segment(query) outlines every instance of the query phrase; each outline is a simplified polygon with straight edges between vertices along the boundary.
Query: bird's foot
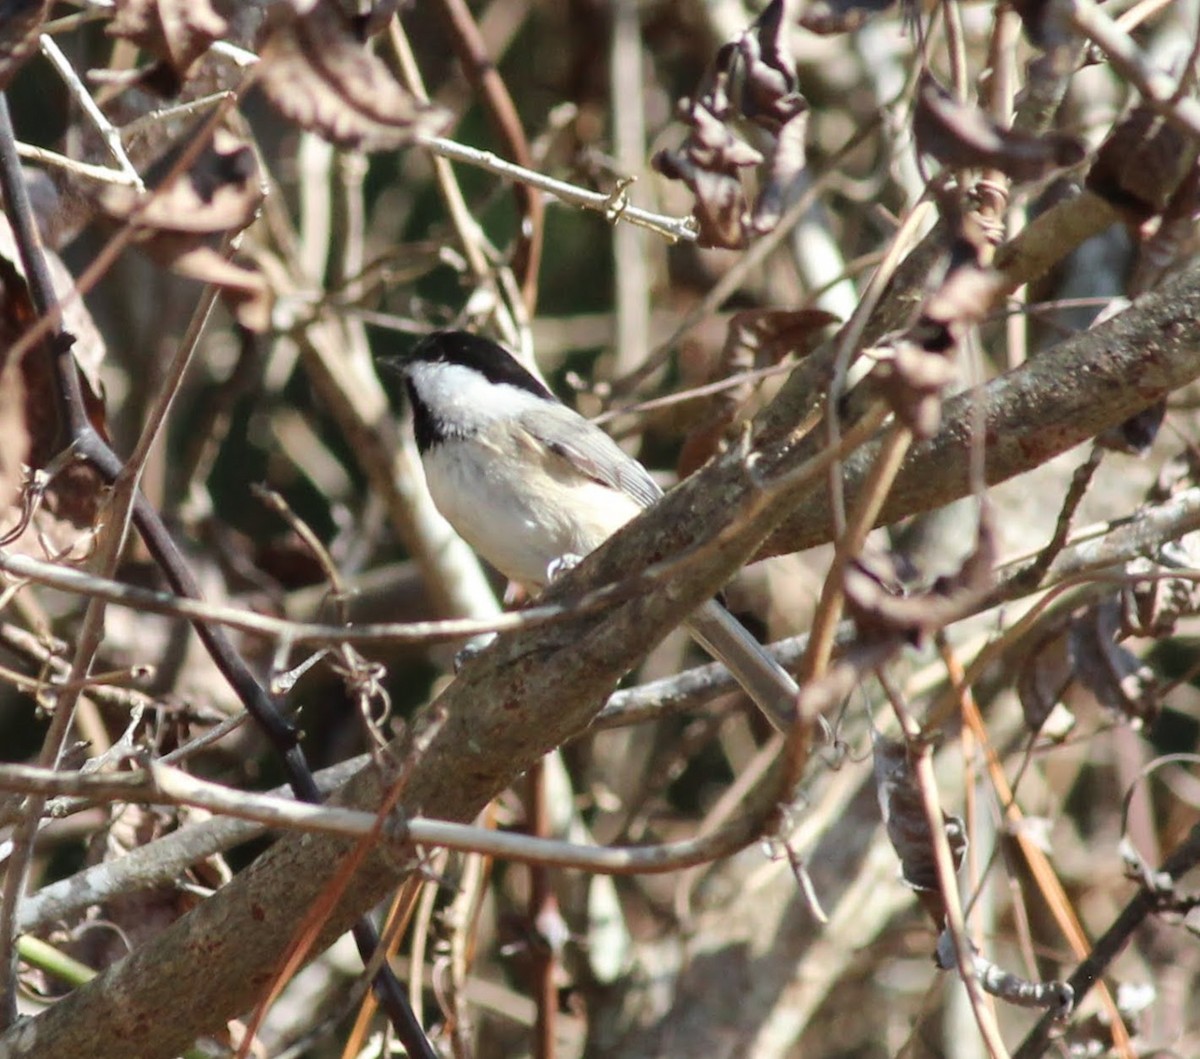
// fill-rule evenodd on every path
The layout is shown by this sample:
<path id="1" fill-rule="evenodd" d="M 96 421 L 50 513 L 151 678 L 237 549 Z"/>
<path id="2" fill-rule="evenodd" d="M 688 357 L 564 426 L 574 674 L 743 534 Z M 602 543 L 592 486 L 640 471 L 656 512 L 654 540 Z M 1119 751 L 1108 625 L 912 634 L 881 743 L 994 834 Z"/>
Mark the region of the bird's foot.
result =
<path id="1" fill-rule="evenodd" d="M 583 557 L 572 553 L 567 553 L 552 561 L 547 567 L 546 576 L 548 582 L 552 582 L 580 564 Z"/>
<path id="2" fill-rule="evenodd" d="M 469 662 L 493 642 L 496 633 L 479 636 L 473 639 L 456 652 L 453 661 L 454 671 L 457 675 Z"/>

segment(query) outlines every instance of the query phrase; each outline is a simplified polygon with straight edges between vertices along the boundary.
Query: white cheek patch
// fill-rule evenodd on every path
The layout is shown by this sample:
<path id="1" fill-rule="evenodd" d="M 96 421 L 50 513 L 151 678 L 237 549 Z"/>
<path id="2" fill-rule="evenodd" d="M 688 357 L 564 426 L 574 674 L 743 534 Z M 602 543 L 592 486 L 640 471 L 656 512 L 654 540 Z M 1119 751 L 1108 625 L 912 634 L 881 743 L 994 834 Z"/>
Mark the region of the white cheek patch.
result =
<path id="1" fill-rule="evenodd" d="M 433 409 L 450 434 L 472 434 L 517 417 L 530 410 L 544 406 L 547 402 L 542 398 L 509 384 L 493 384 L 475 370 L 460 365 L 435 362 L 415 362 L 406 369 L 414 387 L 426 405 Z"/>

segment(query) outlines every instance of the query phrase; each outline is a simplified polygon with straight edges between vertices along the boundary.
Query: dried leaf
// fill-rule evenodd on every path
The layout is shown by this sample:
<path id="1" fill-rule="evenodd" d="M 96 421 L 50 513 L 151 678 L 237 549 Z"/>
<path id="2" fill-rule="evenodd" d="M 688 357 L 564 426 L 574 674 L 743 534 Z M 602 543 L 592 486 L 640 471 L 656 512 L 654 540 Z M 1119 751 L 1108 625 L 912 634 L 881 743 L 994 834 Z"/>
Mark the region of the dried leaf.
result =
<path id="1" fill-rule="evenodd" d="M 956 377 L 954 358 L 965 333 L 983 319 L 1004 287 L 997 271 L 980 263 L 986 250 L 982 237 L 965 227 L 950 249 L 951 264 L 942 283 L 927 296 L 915 323 L 907 331 L 872 351 L 877 363 L 871 380 L 902 422 L 921 438 L 932 436 L 940 426 L 943 393 Z"/>
<path id="2" fill-rule="evenodd" d="M 1034 648 L 1028 652 L 1017 682 L 1017 689 L 1028 726 L 1036 732 L 1056 703 L 1068 697 L 1076 685 L 1090 694 L 1100 705 L 1137 728 L 1156 717 L 1159 706 L 1154 673 L 1131 652 L 1116 641 L 1122 633 L 1122 607 L 1116 596 L 1063 616 L 1043 629 Z"/>
<path id="3" fill-rule="evenodd" d="M 1073 678 L 1073 668 L 1066 631 L 1067 621 L 1043 630 L 1042 635 L 1026 652 L 1015 682 L 1015 688 L 1021 705 L 1026 726 L 1032 732 L 1039 732 L 1054 709 L 1062 700 Z"/>
<path id="4" fill-rule="evenodd" d="M 939 352 L 925 349 L 915 342 L 899 337 L 891 346 L 878 347 L 869 351 L 877 363 L 871 380 L 899 419 L 919 438 L 927 438 L 936 433 L 941 421 L 942 392 L 958 376 L 954 361 Z"/>
<path id="5" fill-rule="evenodd" d="M 20 67 L 37 50 L 39 30 L 48 12 L 50 5 L 49 0 L 0 0 L 0 91 L 5 90 Z"/>
<path id="6" fill-rule="evenodd" d="M 183 245 L 177 254 L 171 254 L 166 236 L 154 242 L 153 256 L 179 274 L 204 283 L 210 283 L 219 287 L 239 323 L 251 331 L 258 333 L 266 331 L 270 325 L 273 300 L 271 287 L 262 273 L 239 265 L 229 260 L 212 247 Z"/>
<path id="7" fill-rule="evenodd" d="M 690 127 L 687 138 L 677 151 L 661 150 L 651 163 L 662 175 L 685 182 L 695 195 L 700 246 L 744 247 L 749 231 L 764 233 L 776 227 L 788 196 L 804 166 L 808 105 L 798 90 L 796 63 L 789 35 L 796 21 L 795 0 L 773 0 L 746 32 L 720 49 L 699 99 L 681 104 L 681 117 Z M 753 214 L 749 213 L 740 170 L 763 165 L 764 156 L 733 133 L 728 123 L 740 118 L 755 125 L 769 137 L 771 148 Z"/>
<path id="8" fill-rule="evenodd" d="M 906 745 L 889 739 L 878 733 L 873 733 L 873 758 L 877 797 L 888 837 L 900 860 L 903 880 L 918 893 L 924 907 L 939 927 L 944 923 L 945 905 L 924 800 L 911 765 Z M 960 866 L 967 847 L 965 828 L 961 819 L 943 812 L 943 822 L 956 870 Z"/>
<path id="9" fill-rule="evenodd" d="M 1123 119 L 1117 123 L 1099 149 L 1085 180 L 1086 187 L 1118 210 L 1131 225 L 1140 225 L 1163 212 L 1194 169 L 1200 149 L 1200 142 L 1144 103 L 1137 106 Z"/>
<path id="10" fill-rule="evenodd" d="M 806 111 L 798 114 L 781 128 L 770 156 L 762 189 L 756 199 L 750 225 L 757 234 L 764 234 L 774 230 L 778 225 L 786 208 L 790 194 L 807 161 L 806 146 L 808 115 Z"/>
<path id="11" fill-rule="evenodd" d="M 279 9 L 270 18 L 260 49 L 260 81 L 267 96 L 285 117 L 339 146 L 367 151 L 394 149 L 408 143 L 418 135 L 440 131 L 450 120 L 445 110 L 417 100 L 396 81 L 385 64 L 360 43 L 344 15 L 329 0 L 320 0 L 305 15 Z"/>
<path id="12" fill-rule="evenodd" d="M 252 150 L 229 131 L 220 129 L 192 169 L 170 182 L 145 193 L 121 186 L 104 190 L 99 201 L 107 214 L 115 220 L 135 223 L 140 230 L 139 247 L 150 257 L 181 275 L 220 287 L 241 325 L 260 333 L 270 325 L 271 291 L 264 277 L 256 271 L 232 263 L 212 246 L 213 238 L 245 229 L 255 218 L 262 199 L 259 170 Z M 174 159 L 166 158 L 155 169 L 169 172 Z"/>
<path id="13" fill-rule="evenodd" d="M 105 29 L 108 35 L 129 40 L 145 50 L 168 62 L 178 77 L 185 78 L 193 65 L 214 42 L 222 38 L 228 30 L 228 22 L 213 9 L 210 0 L 117 0 L 115 16 Z"/>
<path id="14" fill-rule="evenodd" d="M 1159 710 L 1156 678 L 1152 670 L 1130 651 L 1116 642 L 1120 629 L 1122 613 L 1119 602 L 1114 598 L 1102 602 L 1089 610 L 1071 629 L 1071 649 L 1078 679 L 1103 707 L 1137 728 L 1154 720 Z"/>
<path id="15" fill-rule="evenodd" d="M 698 243 L 702 246 L 736 249 L 744 246 L 747 209 L 747 203 L 738 173 L 739 169 L 756 166 L 762 161 L 762 155 L 735 137 L 722 122 L 701 102 L 686 104 L 685 120 L 692 126 L 688 139 L 677 151 L 661 150 L 653 157 L 652 166 L 668 178 L 684 181 L 697 199 L 694 212 L 699 225 Z"/>
<path id="16" fill-rule="evenodd" d="M 985 507 L 980 519 L 975 547 L 952 577 L 939 578 L 928 592 L 909 595 L 900 595 L 899 578 L 888 574 L 882 575 L 862 558 L 848 564 L 843 578 L 847 609 L 864 638 L 874 640 L 898 638 L 915 642 L 973 612 L 991 589 L 997 549 L 992 519 Z"/>
<path id="17" fill-rule="evenodd" d="M 218 128 L 211 142 L 188 172 L 164 186 L 155 179 L 158 174 L 166 175 L 174 166 L 175 157 L 164 158 L 147 177 L 148 193 L 124 186 L 109 186 L 100 194 L 100 205 L 110 217 L 119 221 L 134 221 L 139 227 L 181 234 L 204 235 L 239 232 L 254 220 L 263 197 L 258 166 L 252 149 L 230 131 Z"/>
<path id="18" fill-rule="evenodd" d="M 950 168 L 988 168 L 1000 170 L 1016 181 L 1038 180 L 1059 168 L 1072 166 L 1082 161 L 1086 152 L 1083 144 L 1078 138 L 1062 133 L 1035 135 L 1016 130 L 1002 128 L 979 107 L 960 103 L 930 75 L 925 74 L 920 82 L 913 122 L 913 129 L 919 149 Z"/>
<path id="19" fill-rule="evenodd" d="M 933 343 L 959 342 L 965 329 L 980 323 L 991 310 L 1003 285 L 1002 280 L 995 271 L 980 264 L 978 245 L 961 245 L 952 252 L 952 266 L 944 280 L 926 299 L 921 312 L 918 327 L 937 330 L 945 336 L 932 339 Z"/>
<path id="20" fill-rule="evenodd" d="M 71 348 L 82 380 L 85 402 L 91 423 L 102 436 L 106 436 L 102 386 L 100 371 L 107 352 L 103 338 L 82 299 L 74 297 L 75 279 L 55 252 L 44 246 L 44 254 L 54 290 L 63 305 L 63 330 L 74 339 Z M 25 417 L 28 445 L 12 451 L 25 453 L 20 458 L 34 468 L 41 468 L 56 454 L 58 443 L 57 401 L 51 368 L 44 356 L 23 357 L 20 368 L 25 399 Z M 0 281 L 4 294 L 4 330 L 14 338 L 36 323 L 37 314 L 29 298 L 25 273 L 7 217 L 0 213 Z"/>
<path id="21" fill-rule="evenodd" d="M 808 104 L 800 93 L 794 51 L 791 40 L 795 19 L 794 3 L 778 2 L 770 5 L 736 44 L 741 63 L 740 109 L 743 116 L 772 135 L 773 142 L 762 186 L 754 207 L 751 226 L 759 235 L 773 230 L 780 220 L 788 198 L 806 164 L 806 144 Z"/>

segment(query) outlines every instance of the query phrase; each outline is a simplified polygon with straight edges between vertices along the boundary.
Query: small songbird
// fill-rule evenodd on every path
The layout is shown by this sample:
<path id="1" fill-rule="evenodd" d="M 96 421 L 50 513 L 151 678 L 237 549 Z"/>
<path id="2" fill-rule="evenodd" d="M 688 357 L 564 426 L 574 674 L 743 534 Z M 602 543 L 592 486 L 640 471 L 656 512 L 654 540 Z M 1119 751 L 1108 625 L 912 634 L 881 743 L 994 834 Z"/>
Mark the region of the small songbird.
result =
<path id="1" fill-rule="evenodd" d="M 442 515 L 481 556 L 508 578 L 529 587 L 542 587 L 564 560 L 585 556 L 664 494 L 648 472 L 599 428 L 563 404 L 504 348 L 485 338 L 462 331 L 440 331 L 426 336 L 410 352 L 388 361 L 402 372 L 413 411 L 415 436 L 431 498 Z M 776 728 L 784 731 L 794 711 L 798 688 L 793 679 L 719 602 L 712 600 L 690 615 L 686 625 L 699 643 L 715 658 L 723 662 Z"/>

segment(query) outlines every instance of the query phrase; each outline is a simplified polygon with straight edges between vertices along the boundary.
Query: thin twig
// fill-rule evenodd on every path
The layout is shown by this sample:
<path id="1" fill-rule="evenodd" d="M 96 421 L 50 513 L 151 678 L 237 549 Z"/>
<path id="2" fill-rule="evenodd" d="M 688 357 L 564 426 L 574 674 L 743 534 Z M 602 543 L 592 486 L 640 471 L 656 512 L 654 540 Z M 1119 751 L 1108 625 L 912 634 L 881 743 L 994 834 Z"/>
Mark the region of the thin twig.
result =
<path id="1" fill-rule="evenodd" d="M 296 644 L 372 643 L 431 643 L 452 641 L 491 632 L 500 632 L 537 624 L 564 614 L 563 606 L 542 604 L 519 612 L 503 613 L 488 619 L 451 619 L 410 623 L 372 623 L 349 628 L 335 624 L 294 622 L 245 610 L 206 602 L 194 597 L 144 589 L 92 575 L 70 567 L 49 563 L 12 553 L 0 552 L 0 569 L 18 579 L 32 581 L 69 592 L 97 598 L 128 607 L 233 629 Z"/>
<path id="2" fill-rule="evenodd" d="M 1200 137 L 1200 102 L 1188 96 L 1179 96 L 1177 81 L 1155 65 L 1126 33 L 1092 0 L 1070 0 L 1067 6 L 1068 16 L 1075 27 L 1107 55 L 1116 69 L 1136 86 L 1144 99 L 1167 119 L 1194 137 Z"/>
<path id="3" fill-rule="evenodd" d="M 44 33 L 39 40 L 41 51 L 56 69 L 81 107 L 100 134 L 110 154 L 129 183 L 139 190 L 144 190 L 142 179 L 126 154 L 120 135 L 101 110 L 54 39 Z"/>
<path id="4" fill-rule="evenodd" d="M 89 180 L 126 187 L 138 187 L 137 183 L 122 171 L 75 160 L 47 149 L 19 142 L 16 147 L 19 157 L 44 165 L 50 166 Z"/>
<path id="5" fill-rule="evenodd" d="M 519 181 L 546 192 L 565 204 L 578 206 L 605 214 L 610 223 L 624 221 L 647 228 L 672 242 L 695 240 L 697 235 L 692 218 L 679 218 L 657 214 L 626 203 L 620 190 L 615 194 L 600 194 L 544 175 L 501 159 L 492 152 L 478 150 L 441 137 L 422 136 L 416 141 L 433 153 L 445 158 L 481 168 L 500 176 Z"/>

